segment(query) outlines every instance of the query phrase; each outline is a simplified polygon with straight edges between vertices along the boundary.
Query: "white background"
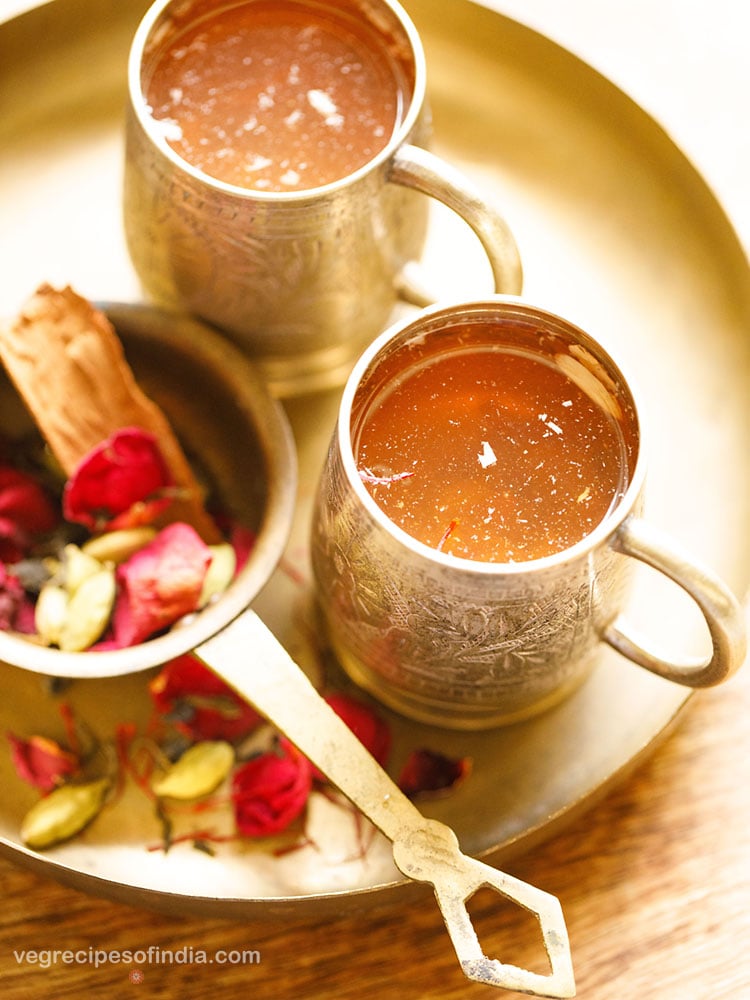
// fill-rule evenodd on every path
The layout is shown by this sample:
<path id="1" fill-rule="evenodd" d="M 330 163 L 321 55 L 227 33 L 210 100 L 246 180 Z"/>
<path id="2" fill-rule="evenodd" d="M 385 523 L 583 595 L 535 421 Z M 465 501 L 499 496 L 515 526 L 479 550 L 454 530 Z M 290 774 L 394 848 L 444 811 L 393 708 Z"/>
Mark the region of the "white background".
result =
<path id="1" fill-rule="evenodd" d="M 750 4 L 745 0 L 485 0 L 486 4 L 552 37 L 612 80 L 655 117 L 698 168 L 728 212 L 747 250 L 750 246 Z"/>

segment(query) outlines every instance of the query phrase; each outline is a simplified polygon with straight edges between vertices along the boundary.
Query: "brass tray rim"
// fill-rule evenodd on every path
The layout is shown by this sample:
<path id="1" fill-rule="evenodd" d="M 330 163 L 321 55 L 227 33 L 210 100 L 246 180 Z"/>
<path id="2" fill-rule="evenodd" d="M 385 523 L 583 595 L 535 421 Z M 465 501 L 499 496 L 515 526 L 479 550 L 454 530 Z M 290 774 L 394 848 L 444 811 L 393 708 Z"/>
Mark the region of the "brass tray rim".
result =
<path id="1" fill-rule="evenodd" d="M 276 905 L 315 904 L 315 913 L 334 908 L 343 896 L 357 901 L 365 897 L 391 897 L 393 889 L 402 889 L 410 884 L 401 879 L 368 887 L 294 896 L 264 897 L 258 899 L 174 893 L 110 879 L 100 875 L 82 870 L 53 858 L 42 856 L 0 836 L 0 851 L 47 875 L 51 875 L 76 888 L 87 888 L 100 894 L 127 901 L 136 892 L 140 904 L 184 912 L 186 900 L 191 900 L 191 906 L 212 913 L 218 904 L 227 914 L 243 915 L 254 904 L 259 904 L 271 915 Z M 489 847 L 477 855 L 487 858 L 510 858 L 553 833 L 590 806 L 644 759 L 672 729 L 694 694 L 685 689 L 650 741 L 618 768 L 604 781 L 541 822 L 512 837 L 501 848 Z M 602 84 L 612 89 L 619 97 L 634 104 L 640 115 L 646 118 L 672 143 L 668 134 L 650 114 L 635 104 L 623 90 L 579 57 L 533 28 L 516 21 L 481 0 L 460 0 L 463 6 L 474 7 L 513 23 L 517 28 L 541 39 L 556 49 L 562 58 L 574 60 L 584 72 L 594 73 Z M 740 248 L 746 265 L 748 261 L 747 254 L 718 198 L 680 149 L 673 147 L 694 174 L 694 178 L 713 199 L 721 223 Z M 0 11 L 0 27 L 42 6 L 62 4 L 65 0 L 44 0 L 23 5 L 21 9 L 6 17 Z"/>

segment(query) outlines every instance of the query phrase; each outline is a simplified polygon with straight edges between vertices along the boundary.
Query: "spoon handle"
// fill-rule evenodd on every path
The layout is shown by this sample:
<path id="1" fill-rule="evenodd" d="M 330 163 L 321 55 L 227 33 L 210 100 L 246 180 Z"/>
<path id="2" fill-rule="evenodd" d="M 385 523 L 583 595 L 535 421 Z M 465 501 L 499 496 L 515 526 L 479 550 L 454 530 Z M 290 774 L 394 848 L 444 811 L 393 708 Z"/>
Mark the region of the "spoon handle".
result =
<path id="1" fill-rule="evenodd" d="M 196 649 L 196 654 L 302 751 L 393 844 L 395 865 L 410 879 L 431 883 L 464 975 L 479 982 L 539 996 L 561 998 L 575 996 L 575 989 L 567 933 L 559 901 L 553 896 L 463 854 L 453 831 L 442 823 L 426 819 L 383 770 L 346 725 L 317 692 L 310 681 L 255 613 L 247 610 L 223 630 Z M 533 973 L 484 956 L 466 907 L 467 900 L 481 887 L 490 887 L 538 917 L 551 970 L 549 976 Z"/>

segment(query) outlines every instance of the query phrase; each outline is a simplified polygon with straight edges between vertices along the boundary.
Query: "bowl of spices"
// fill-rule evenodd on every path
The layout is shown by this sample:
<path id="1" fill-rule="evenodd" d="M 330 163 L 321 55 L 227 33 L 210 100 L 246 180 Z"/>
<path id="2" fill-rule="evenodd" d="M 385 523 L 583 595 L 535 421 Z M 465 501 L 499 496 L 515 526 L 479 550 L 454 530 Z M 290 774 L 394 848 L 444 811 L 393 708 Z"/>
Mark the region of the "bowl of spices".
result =
<path id="1" fill-rule="evenodd" d="M 296 455 L 285 415 L 245 357 L 208 327 L 192 319 L 148 306 L 112 303 L 95 306 L 69 288 L 57 289 L 41 286 L 0 334 L 0 350 L 5 370 L 0 396 L 4 428 L 0 464 L 12 503 L 2 524 L 4 614 L 0 636 L 0 658 L 43 673 L 73 676 L 113 676 L 162 663 L 196 646 L 246 608 L 269 578 L 284 548 L 293 514 L 296 488 Z"/>

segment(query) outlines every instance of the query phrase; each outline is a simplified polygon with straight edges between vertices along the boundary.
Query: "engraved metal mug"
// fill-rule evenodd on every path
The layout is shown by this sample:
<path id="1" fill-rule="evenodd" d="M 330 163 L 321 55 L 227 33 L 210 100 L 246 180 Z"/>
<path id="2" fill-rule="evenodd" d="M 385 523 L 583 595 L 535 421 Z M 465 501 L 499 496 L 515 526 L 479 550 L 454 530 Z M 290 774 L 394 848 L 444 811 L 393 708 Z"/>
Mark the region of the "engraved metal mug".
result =
<path id="1" fill-rule="evenodd" d="M 417 720 L 452 728 L 477 729 L 521 720 L 557 703 L 587 676 L 604 642 L 635 663 L 676 683 L 698 688 L 721 682 L 740 666 L 746 647 L 744 617 L 739 604 L 722 580 L 686 555 L 642 516 L 645 468 L 644 432 L 630 384 L 615 361 L 592 337 L 560 316 L 511 296 L 493 296 L 483 301 L 425 309 L 418 317 L 396 325 L 376 339 L 357 362 L 344 389 L 337 424 L 319 486 L 312 523 L 312 559 L 319 602 L 333 653 L 354 681 L 390 707 Z M 479 326 L 482 346 L 509 345 L 539 355 L 547 352 L 583 390 L 617 412 L 624 443 L 626 490 L 607 515 L 583 540 L 560 552 L 533 560 L 503 564 L 456 558 L 416 540 L 391 521 L 367 491 L 356 465 L 357 439 L 368 409 L 395 379 L 455 346 L 455 325 Z M 707 659 L 672 663 L 641 645 L 621 618 L 634 559 L 649 565 L 680 585 L 697 604 L 707 623 L 713 647 Z"/>
<path id="2" fill-rule="evenodd" d="M 430 136 L 424 51 L 416 28 L 395 0 L 321 0 L 315 7 L 368 19 L 386 43 L 410 90 L 402 119 L 385 148 L 359 169 L 340 180 L 315 188 L 290 192 L 261 192 L 224 183 L 201 172 L 173 151 L 149 112 L 143 87 L 155 55 L 189 24 L 224 5 L 221 0 L 157 0 L 139 25 L 131 47 L 123 198 L 125 234 L 132 262 L 147 295 L 160 305 L 184 309 L 218 327 L 253 357 L 272 389 L 282 396 L 342 384 L 361 350 L 392 320 L 399 297 L 421 306 L 430 300 L 425 278 L 414 279 L 415 264 L 426 240 L 429 202 L 414 191 L 432 196 L 456 211 L 478 236 L 490 262 L 496 292 L 520 293 L 522 276 L 518 248 L 506 222 L 460 172 L 424 148 Z"/>

